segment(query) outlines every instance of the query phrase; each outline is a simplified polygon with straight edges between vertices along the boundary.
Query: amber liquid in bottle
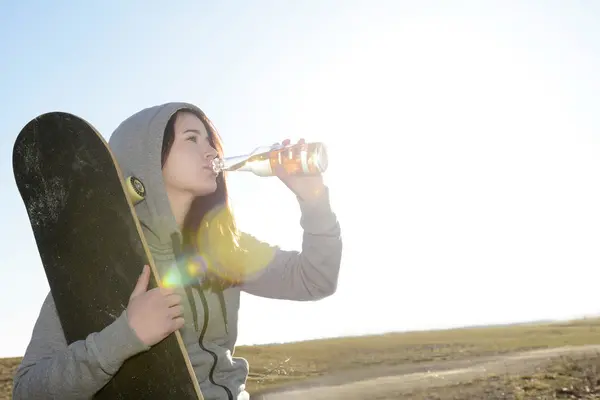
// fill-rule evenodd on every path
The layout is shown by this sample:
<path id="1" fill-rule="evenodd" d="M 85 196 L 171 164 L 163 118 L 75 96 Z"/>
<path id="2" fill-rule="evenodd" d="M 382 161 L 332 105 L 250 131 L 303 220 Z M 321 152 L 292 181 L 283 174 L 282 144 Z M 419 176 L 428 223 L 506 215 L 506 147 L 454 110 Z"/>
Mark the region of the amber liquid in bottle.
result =
<path id="1" fill-rule="evenodd" d="M 262 147 L 258 148 L 251 153 L 246 155 L 213 160 L 213 167 L 216 172 L 227 171 L 248 171 L 260 176 L 270 176 L 274 175 L 276 167 L 281 166 L 289 175 L 314 175 L 322 173 L 326 171 L 328 164 L 327 153 L 324 143 L 315 142 L 274 147 Z"/>

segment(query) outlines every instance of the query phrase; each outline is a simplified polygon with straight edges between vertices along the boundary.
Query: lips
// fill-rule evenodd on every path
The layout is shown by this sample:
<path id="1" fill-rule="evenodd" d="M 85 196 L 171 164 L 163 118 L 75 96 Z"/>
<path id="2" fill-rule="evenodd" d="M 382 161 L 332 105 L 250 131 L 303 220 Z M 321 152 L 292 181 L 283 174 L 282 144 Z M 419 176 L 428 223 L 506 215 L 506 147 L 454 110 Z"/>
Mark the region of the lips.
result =
<path id="1" fill-rule="evenodd" d="M 203 166 L 202 168 L 208 171 L 213 175 L 216 176 L 218 175 L 211 166 Z"/>

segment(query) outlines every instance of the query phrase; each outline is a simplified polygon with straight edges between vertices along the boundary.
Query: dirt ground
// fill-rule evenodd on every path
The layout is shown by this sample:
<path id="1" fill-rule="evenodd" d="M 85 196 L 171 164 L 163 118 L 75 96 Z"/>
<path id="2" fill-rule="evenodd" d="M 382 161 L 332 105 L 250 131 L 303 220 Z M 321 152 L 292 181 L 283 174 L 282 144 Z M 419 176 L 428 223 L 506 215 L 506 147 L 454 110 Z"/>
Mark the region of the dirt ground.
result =
<path id="1" fill-rule="evenodd" d="M 343 399 L 349 400 L 378 399 L 395 399 L 414 390 L 430 388 L 437 388 L 462 382 L 467 382 L 490 375 L 519 374 L 529 373 L 558 357 L 568 355 L 573 356 L 600 353 L 600 345 L 564 347 L 522 352 L 506 355 L 473 358 L 469 360 L 452 361 L 400 366 L 394 368 L 374 369 L 316 379 L 275 392 L 265 392 L 252 395 L 252 400 L 288 400 L 305 399 L 320 400 Z"/>

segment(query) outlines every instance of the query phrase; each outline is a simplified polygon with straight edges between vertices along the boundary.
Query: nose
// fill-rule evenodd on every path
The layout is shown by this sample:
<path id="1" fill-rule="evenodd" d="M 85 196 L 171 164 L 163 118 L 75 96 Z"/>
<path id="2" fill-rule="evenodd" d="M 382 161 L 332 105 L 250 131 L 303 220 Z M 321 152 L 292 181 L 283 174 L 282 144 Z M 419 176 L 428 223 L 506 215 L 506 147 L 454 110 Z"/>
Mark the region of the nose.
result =
<path id="1" fill-rule="evenodd" d="M 209 160 L 213 160 L 214 158 L 218 157 L 218 154 L 216 150 L 211 146 L 209 146 L 207 151 L 205 154 L 205 158 Z"/>

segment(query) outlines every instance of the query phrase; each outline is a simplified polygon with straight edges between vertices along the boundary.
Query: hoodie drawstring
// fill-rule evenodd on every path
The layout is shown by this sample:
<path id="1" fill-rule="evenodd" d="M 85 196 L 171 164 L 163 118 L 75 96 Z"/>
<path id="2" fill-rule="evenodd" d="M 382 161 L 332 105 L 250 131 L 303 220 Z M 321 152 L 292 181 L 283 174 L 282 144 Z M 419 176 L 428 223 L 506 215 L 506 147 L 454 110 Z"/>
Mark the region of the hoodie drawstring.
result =
<path id="1" fill-rule="evenodd" d="M 229 334 L 228 325 L 228 321 L 227 312 L 224 295 L 222 290 L 219 290 L 217 293 L 219 300 L 221 308 L 224 323 L 225 329 L 226 334 Z"/>
<path id="2" fill-rule="evenodd" d="M 171 236 L 173 246 L 173 250 L 175 257 L 175 262 L 179 271 L 179 272 L 182 277 L 187 276 L 186 263 L 181 261 L 182 253 L 182 248 L 180 239 L 178 234 L 174 233 Z M 192 289 L 189 285 L 185 285 L 184 288 L 186 294 L 191 304 L 191 309 L 193 318 L 193 322 L 195 331 L 199 331 L 198 322 L 198 315 L 195 301 L 194 297 L 192 293 Z"/>
<path id="3" fill-rule="evenodd" d="M 203 342 L 208 327 L 209 313 L 208 303 L 202 287 L 198 282 L 192 285 L 185 285 L 186 294 L 190 300 L 192 308 L 195 329 L 198 330 L 198 316 L 195 301 L 191 291 L 193 287 L 201 298 L 204 314 L 204 321 L 198 342 L 201 349 L 211 355 L 213 359 L 213 363 L 210 369 L 208 379 L 214 385 L 223 388 L 227 394 L 229 400 L 234 400 L 233 395 L 230 389 L 224 385 L 218 384 L 214 381 L 214 373 L 216 369 L 218 360 L 217 354 L 205 347 Z M 183 257 L 181 242 L 177 234 L 173 233 L 171 237 L 173 245 L 173 251 L 175 255 L 179 271 L 182 276 L 187 276 L 186 263 Z M 219 290 L 219 299 L 222 313 L 225 323 L 226 332 L 228 333 L 227 314 L 223 292 Z"/>

